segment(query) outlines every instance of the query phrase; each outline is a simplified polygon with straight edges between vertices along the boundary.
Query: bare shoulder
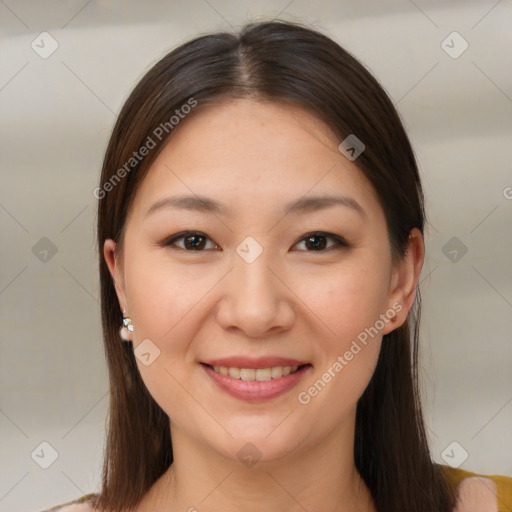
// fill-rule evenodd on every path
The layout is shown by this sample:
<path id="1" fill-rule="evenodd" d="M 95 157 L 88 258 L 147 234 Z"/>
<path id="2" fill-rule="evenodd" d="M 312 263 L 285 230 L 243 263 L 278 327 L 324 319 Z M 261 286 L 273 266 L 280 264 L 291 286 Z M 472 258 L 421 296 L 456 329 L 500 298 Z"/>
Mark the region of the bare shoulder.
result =
<path id="1" fill-rule="evenodd" d="M 481 477 L 469 477 L 461 481 L 458 485 L 459 492 L 457 504 L 454 512 L 498 512 L 497 491 L 495 482 L 489 478 Z"/>
<path id="2" fill-rule="evenodd" d="M 57 509 L 55 512 L 99 512 L 95 509 L 91 503 L 76 503 L 78 504 L 74 504 L 66 505 L 62 507 Z"/>
<path id="3" fill-rule="evenodd" d="M 93 506 L 95 505 L 89 500 L 92 495 L 88 495 L 83 497 L 76 500 L 52 507 L 53 508 L 45 510 L 41 512 L 102 512 Z"/>

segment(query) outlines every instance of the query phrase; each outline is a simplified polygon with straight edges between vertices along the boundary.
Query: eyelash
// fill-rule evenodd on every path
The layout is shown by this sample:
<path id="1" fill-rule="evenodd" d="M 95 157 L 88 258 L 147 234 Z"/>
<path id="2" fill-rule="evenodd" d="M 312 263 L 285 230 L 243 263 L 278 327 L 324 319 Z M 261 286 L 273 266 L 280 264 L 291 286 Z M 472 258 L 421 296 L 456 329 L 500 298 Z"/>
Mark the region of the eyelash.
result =
<path id="1" fill-rule="evenodd" d="M 303 236 L 294 246 L 305 241 L 309 238 L 318 236 L 333 240 L 335 243 L 330 247 L 317 251 L 312 250 L 302 252 L 328 252 L 333 249 L 348 248 L 352 246 L 342 237 L 331 233 L 323 232 L 312 232 Z M 203 252 L 209 249 L 190 250 L 174 245 L 176 241 L 195 235 L 212 240 L 205 234 L 198 231 L 184 231 L 186 232 L 179 233 L 167 239 L 161 244 L 162 246 L 180 250 L 187 252 Z"/>

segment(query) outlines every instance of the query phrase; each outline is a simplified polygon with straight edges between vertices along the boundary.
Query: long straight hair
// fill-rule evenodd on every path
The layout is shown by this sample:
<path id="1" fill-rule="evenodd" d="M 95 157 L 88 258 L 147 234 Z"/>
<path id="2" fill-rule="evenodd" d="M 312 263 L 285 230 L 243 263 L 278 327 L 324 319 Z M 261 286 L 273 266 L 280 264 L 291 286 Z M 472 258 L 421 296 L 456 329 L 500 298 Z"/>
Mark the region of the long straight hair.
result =
<path id="1" fill-rule="evenodd" d="M 305 108 L 327 124 L 342 141 L 352 133 L 365 144 L 365 149 L 354 163 L 372 184 L 385 214 L 393 263 L 399 262 L 405 256 L 410 229 L 417 228 L 423 233 L 425 220 L 423 192 L 413 150 L 396 110 L 384 90 L 362 64 L 330 38 L 315 30 L 297 23 L 272 21 L 246 24 L 238 33 L 222 32 L 202 35 L 179 46 L 154 65 L 139 82 L 123 106 L 112 133 L 104 159 L 100 185 L 96 193 L 99 200 L 97 226 L 101 288 L 101 307 L 105 349 L 110 381 L 110 405 L 101 491 L 95 503 L 100 510 L 118 512 L 135 507 L 155 482 L 172 464 L 173 456 L 168 416 L 151 397 L 139 374 L 131 343 L 120 343 L 120 308 L 112 279 L 102 253 L 105 239 L 112 238 L 121 254 L 126 217 L 138 187 L 151 165 L 171 136 L 188 119 L 183 114 L 205 108 L 215 108 L 216 102 L 224 99 L 247 98 L 285 103 Z M 368 486 L 379 512 L 452 512 L 455 502 L 454 492 L 442 476 L 441 468 L 431 460 L 422 413 L 418 383 L 418 343 L 421 297 L 417 289 L 415 303 L 403 325 L 384 336 L 375 372 L 357 404 L 354 452 L 355 466 Z M 133 159 L 143 146 L 152 148 L 142 158 Z"/>

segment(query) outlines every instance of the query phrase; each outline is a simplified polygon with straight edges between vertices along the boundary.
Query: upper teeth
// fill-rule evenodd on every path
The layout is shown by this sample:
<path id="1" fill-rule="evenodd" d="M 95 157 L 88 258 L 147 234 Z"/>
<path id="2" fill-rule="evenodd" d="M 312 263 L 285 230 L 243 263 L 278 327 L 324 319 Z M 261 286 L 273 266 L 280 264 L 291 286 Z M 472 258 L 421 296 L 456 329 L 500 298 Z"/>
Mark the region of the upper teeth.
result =
<path id="1" fill-rule="evenodd" d="M 223 375 L 228 375 L 233 378 L 248 381 L 268 381 L 268 380 L 280 378 L 294 372 L 298 369 L 298 366 L 287 366 L 283 367 L 279 366 L 259 369 L 253 369 L 219 366 L 213 366 L 214 371 Z"/>

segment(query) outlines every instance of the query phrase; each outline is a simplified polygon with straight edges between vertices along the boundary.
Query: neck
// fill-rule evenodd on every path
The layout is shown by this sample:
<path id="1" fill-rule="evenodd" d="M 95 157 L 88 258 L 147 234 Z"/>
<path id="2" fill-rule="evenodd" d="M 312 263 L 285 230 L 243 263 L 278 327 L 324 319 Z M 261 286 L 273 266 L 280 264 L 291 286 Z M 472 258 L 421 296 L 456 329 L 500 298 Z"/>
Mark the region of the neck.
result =
<path id="1" fill-rule="evenodd" d="M 154 485 L 136 510 L 142 512 L 158 510 L 180 510 L 194 512 L 204 512 L 222 510 L 226 512 L 244 510 L 248 512 L 266 511 L 311 512 L 374 512 L 375 508 L 369 490 L 355 468 L 353 456 L 355 415 L 349 423 L 349 431 L 334 432 L 330 439 L 323 439 L 321 444 L 305 450 L 298 448 L 296 452 L 275 460 L 260 460 L 251 467 L 246 467 L 237 460 L 228 459 L 211 449 L 188 437 L 185 432 L 171 424 L 174 462 L 171 466 Z"/>

